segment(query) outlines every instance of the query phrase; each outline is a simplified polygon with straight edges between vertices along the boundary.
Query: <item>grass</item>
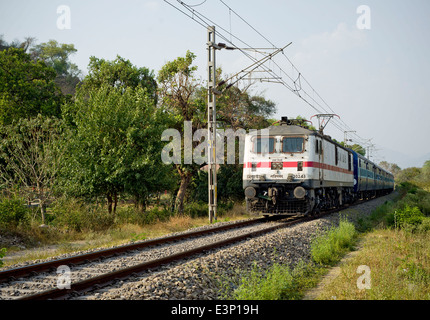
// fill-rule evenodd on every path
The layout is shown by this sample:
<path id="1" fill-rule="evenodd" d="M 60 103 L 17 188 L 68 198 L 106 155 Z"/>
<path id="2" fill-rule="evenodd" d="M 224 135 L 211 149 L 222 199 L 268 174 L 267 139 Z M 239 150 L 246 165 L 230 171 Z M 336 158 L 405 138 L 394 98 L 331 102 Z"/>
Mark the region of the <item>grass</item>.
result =
<path id="1" fill-rule="evenodd" d="M 312 241 L 311 250 L 312 261 L 308 262 L 300 261 L 293 269 L 285 265 L 275 264 L 264 273 L 254 265 L 253 269 L 241 279 L 240 285 L 232 294 L 232 299 L 245 300 L 298 300 L 303 298 L 307 290 L 316 286 L 321 277 L 326 271 L 325 265 L 331 265 L 339 261 L 343 254 L 351 249 L 356 239 L 356 233 L 354 225 L 346 220 L 342 220 L 338 227 L 333 227 L 326 232 L 320 234 Z"/>
<path id="2" fill-rule="evenodd" d="M 363 246 L 356 256 L 342 266 L 338 277 L 325 287 L 318 299 L 339 299 L 356 300 L 360 299 L 379 300 L 407 300 L 430 299 L 430 232 L 422 232 L 412 234 L 408 231 L 400 229 L 380 229 L 364 235 Z M 358 289 L 357 284 L 358 276 L 357 269 L 361 264 L 370 267 L 370 278 L 371 282 L 370 289 Z"/>
<path id="3" fill-rule="evenodd" d="M 291 300 L 298 300 L 302 298 L 304 289 L 310 288 L 316 284 L 314 275 L 315 269 L 309 264 L 301 262 L 293 269 L 288 268 L 290 267 L 275 263 L 266 273 L 264 277 L 261 276 L 261 270 L 255 265 L 249 274 L 242 278 L 240 286 L 233 292 L 233 299 L 242 300 L 282 300 L 286 299 Z"/>
<path id="4" fill-rule="evenodd" d="M 340 266 L 340 274 L 320 292 L 318 299 L 338 299 L 357 300 L 361 299 L 372 300 L 409 300 L 430 299 L 430 220 L 428 206 L 430 194 L 424 190 L 408 184 L 405 188 L 400 188 L 400 197 L 394 201 L 387 202 L 376 209 L 368 219 L 359 221 L 358 228 L 361 232 L 362 242 L 362 247 L 355 256 Z M 362 289 L 356 284 L 361 274 L 357 272 L 359 266 L 367 266 L 370 272 L 369 276 L 370 284 L 369 288 Z"/>
<path id="5" fill-rule="evenodd" d="M 342 256 L 348 251 L 352 249 L 356 235 L 356 231 L 353 224 L 344 220 L 340 222 L 339 227 L 332 227 L 328 232 L 317 237 L 313 241 L 311 247 L 311 255 L 314 262 L 321 265 L 331 265 L 339 261 Z"/>
<path id="6" fill-rule="evenodd" d="M 369 217 L 358 220 L 356 225 L 342 220 L 338 227 L 332 227 L 326 232 L 319 234 L 311 243 L 311 262 L 298 264 L 294 269 L 276 264 L 266 272 L 259 270 L 253 270 L 242 278 L 240 286 L 233 293 L 234 299 L 268 299 L 272 300 L 293 299 L 302 299 L 308 290 L 314 288 L 328 271 L 339 262 L 346 253 L 360 240 L 360 250 L 339 266 L 339 275 L 319 292 L 318 299 L 377 300 L 407 300 L 430 299 L 430 221 L 428 205 L 430 194 L 420 189 L 400 189 L 400 197 L 375 209 Z"/>
<path id="7" fill-rule="evenodd" d="M 26 250 L 15 246 L 11 246 L 7 248 L 6 255 L 7 259 L 0 260 L 4 267 L 14 264 L 31 260 L 44 259 L 54 256 L 77 251 L 82 251 L 97 248 L 102 248 L 124 244 L 133 241 L 137 241 L 154 238 L 177 232 L 183 231 L 210 224 L 207 217 L 192 217 L 188 215 L 171 216 L 166 219 L 156 220 L 147 224 L 141 224 L 127 221 L 125 219 L 106 230 L 93 230 L 83 229 L 79 231 L 73 230 L 69 230 L 65 232 L 54 227 L 41 228 L 37 225 L 28 227 L 21 233 L 20 229 L 14 230 L 13 235 L 19 237 L 24 240 L 30 249 Z M 242 205 L 236 205 L 219 217 L 217 222 L 232 221 L 248 218 Z M 35 243 L 31 239 L 43 239 L 43 242 Z"/>

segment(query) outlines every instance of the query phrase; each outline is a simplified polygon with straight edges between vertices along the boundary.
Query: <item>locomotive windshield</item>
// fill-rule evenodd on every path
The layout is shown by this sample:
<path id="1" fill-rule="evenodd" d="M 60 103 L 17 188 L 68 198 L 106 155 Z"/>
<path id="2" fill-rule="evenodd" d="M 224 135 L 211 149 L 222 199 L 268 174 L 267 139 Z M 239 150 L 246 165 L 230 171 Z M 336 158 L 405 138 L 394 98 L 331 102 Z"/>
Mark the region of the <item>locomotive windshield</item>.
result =
<path id="1" fill-rule="evenodd" d="M 285 153 L 299 153 L 303 152 L 304 141 L 304 137 L 284 137 L 282 141 L 282 152 Z"/>
<path id="2" fill-rule="evenodd" d="M 263 138 L 256 138 L 253 142 L 253 151 L 256 153 L 274 153 L 275 151 L 275 139 L 273 138 L 261 137 Z"/>

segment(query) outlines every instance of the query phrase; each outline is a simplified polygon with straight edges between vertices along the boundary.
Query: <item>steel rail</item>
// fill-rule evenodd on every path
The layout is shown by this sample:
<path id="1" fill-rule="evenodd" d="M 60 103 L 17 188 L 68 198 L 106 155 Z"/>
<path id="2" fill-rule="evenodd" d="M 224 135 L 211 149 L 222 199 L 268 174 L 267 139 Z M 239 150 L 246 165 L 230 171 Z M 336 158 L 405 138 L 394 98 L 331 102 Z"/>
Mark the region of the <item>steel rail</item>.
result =
<path id="1" fill-rule="evenodd" d="M 31 295 L 18 298 L 17 300 L 39 300 L 60 299 L 65 298 L 89 291 L 93 288 L 99 289 L 116 281 L 122 280 L 134 275 L 141 273 L 149 269 L 158 267 L 162 265 L 184 259 L 206 251 L 212 250 L 250 238 L 254 237 L 296 224 L 305 221 L 313 220 L 315 218 L 309 217 L 303 217 L 292 221 L 280 223 L 279 225 L 273 226 L 266 229 L 252 232 L 192 249 L 185 251 L 161 258 L 153 260 L 112 272 L 101 275 L 75 283 L 72 283 L 70 289 L 60 289 L 56 288 Z"/>
<path id="2" fill-rule="evenodd" d="M 91 278 L 72 284 L 71 289 L 54 289 L 18 298 L 16 300 L 31 300 L 60 299 L 74 294 L 87 291 L 92 288 L 103 287 L 117 280 L 125 279 L 131 275 L 140 273 L 152 268 L 168 263 L 189 257 L 206 251 L 211 250 L 249 238 L 273 231 L 280 228 L 284 228 L 300 222 L 304 222 L 320 218 L 326 215 L 345 209 L 349 207 L 353 207 L 367 201 L 361 200 L 353 204 L 345 205 L 340 208 L 336 208 L 330 209 L 313 216 L 290 217 L 281 224 L 258 231 L 253 232 L 193 249 L 172 255 L 146 262 L 141 264 Z M 114 255 L 116 254 L 164 243 L 235 228 L 261 222 L 278 220 L 283 218 L 276 216 L 248 220 L 215 228 L 208 229 L 146 241 L 141 243 L 127 245 L 63 259 L 56 260 L 14 269 L 7 270 L 0 272 L 0 281 L 14 276 L 14 272 L 24 272 L 24 274 L 33 274 L 39 270 L 36 268 L 43 264 L 43 269 L 49 269 L 64 264 L 72 264 Z M 20 269 L 27 269 L 25 272 Z"/>
<path id="3" fill-rule="evenodd" d="M 17 278 L 32 275 L 36 272 L 40 272 L 47 271 L 62 265 L 70 265 L 77 264 L 94 260 L 106 258 L 129 251 L 137 250 L 149 247 L 194 237 L 241 227 L 267 221 L 267 218 L 258 218 L 225 225 L 218 227 L 195 231 L 187 233 L 169 236 L 121 246 L 68 257 L 29 265 L 0 271 L 0 283 L 16 279 Z"/>

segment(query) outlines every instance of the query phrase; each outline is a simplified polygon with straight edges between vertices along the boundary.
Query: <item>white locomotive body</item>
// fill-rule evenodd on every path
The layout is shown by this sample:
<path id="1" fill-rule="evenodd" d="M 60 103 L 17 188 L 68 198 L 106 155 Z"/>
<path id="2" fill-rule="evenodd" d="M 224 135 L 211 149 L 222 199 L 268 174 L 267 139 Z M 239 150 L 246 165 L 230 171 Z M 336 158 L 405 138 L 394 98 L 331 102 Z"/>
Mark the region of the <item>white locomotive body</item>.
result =
<path id="1" fill-rule="evenodd" d="M 272 126 L 266 129 L 250 132 L 245 139 L 245 146 L 243 176 L 243 186 L 245 190 L 248 212 L 260 214 L 270 214 L 303 215 L 316 213 L 323 209 L 334 208 L 354 201 L 361 195 L 353 190 L 357 188 L 354 172 L 354 158 L 355 152 L 340 145 L 326 136 L 298 125 L 296 121 L 283 118 L 279 126 Z M 388 191 L 392 190 L 392 186 L 387 186 Z"/>

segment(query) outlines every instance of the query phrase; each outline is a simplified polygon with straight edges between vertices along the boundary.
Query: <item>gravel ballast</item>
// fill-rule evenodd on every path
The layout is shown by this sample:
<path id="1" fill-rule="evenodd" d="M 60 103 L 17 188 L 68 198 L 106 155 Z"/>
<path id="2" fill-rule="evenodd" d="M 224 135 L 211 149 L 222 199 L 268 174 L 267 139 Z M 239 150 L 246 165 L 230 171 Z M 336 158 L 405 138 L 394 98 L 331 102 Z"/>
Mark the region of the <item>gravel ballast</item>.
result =
<path id="1" fill-rule="evenodd" d="M 360 218 L 370 215 L 373 210 L 388 200 L 394 199 L 395 194 L 391 194 L 352 207 L 316 220 L 304 222 L 257 237 L 242 242 L 184 262 L 168 265 L 151 273 L 145 273 L 127 281 L 118 283 L 114 286 L 78 299 L 101 300 L 111 300 L 115 299 L 128 300 L 156 300 L 167 299 L 178 300 L 182 299 L 191 300 L 205 300 L 222 299 L 226 291 L 226 285 L 231 291 L 239 281 L 243 274 L 250 270 L 255 263 L 262 270 L 269 268 L 275 263 L 287 265 L 294 267 L 300 260 L 307 261 L 310 257 L 310 244 L 313 237 L 332 226 L 337 226 L 341 217 L 346 217 L 350 222 L 355 222 Z"/>

